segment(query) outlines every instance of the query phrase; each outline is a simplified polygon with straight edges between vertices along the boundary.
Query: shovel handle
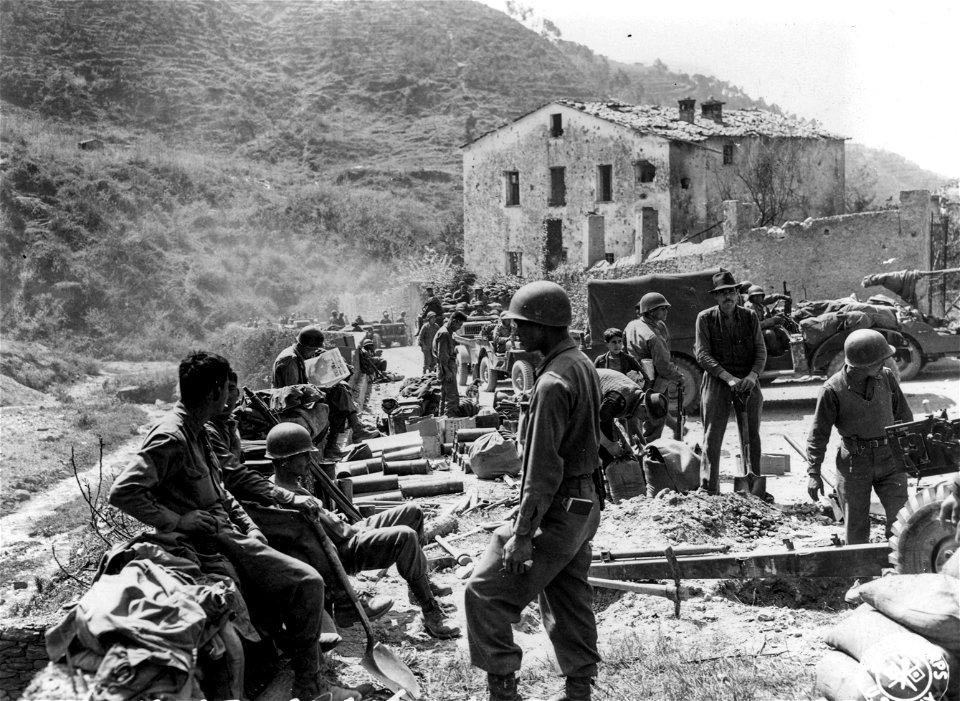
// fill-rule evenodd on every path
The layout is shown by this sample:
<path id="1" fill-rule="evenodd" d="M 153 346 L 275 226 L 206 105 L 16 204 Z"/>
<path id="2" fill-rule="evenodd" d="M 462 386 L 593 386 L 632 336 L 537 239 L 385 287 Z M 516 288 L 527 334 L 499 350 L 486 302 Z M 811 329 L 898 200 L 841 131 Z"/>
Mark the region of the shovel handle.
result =
<path id="1" fill-rule="evenodd" d="M 372 646 L 375 641 L 373 630 L 369 620 L 343 566 L 336 548 L 319 522 L 307 519 L 314 531 L 340 584 L 348 596 L 363 626 L 367 639 L 368 647 Z"/>

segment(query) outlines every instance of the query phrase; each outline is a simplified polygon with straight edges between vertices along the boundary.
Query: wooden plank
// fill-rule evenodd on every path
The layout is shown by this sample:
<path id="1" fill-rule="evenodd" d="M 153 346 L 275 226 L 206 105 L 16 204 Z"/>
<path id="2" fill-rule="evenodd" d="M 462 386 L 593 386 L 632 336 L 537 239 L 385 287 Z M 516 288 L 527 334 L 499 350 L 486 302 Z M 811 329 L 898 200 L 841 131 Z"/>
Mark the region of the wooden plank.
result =
<path id="1" fill-rule="evenodd" d="M 885 543 L 835 547 L 828 547 L 805 550 L 772 550 L 716 555 L 684 557 L 677 558 L 681 577 L 685 579 L 743 579 L 769 577 L 856 577 L 879 576 L 888 563 L 889 546 Z M 603 578 L 625 580 L 656 579 L 673 579 L 673 574 L 666 557 L 629 561 L 594 562 L 589 571 L 589 576 Z"/>

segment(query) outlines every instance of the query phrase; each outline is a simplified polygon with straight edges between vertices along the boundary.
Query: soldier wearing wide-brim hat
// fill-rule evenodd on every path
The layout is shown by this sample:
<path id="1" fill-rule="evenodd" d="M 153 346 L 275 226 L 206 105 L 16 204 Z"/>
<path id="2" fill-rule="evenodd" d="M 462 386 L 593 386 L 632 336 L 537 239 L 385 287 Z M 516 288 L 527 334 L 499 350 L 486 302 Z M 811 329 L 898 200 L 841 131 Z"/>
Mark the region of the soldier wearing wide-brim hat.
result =
<path id="1" fill-rule="evenodd" d="M 718 304 L 699 313 L 696 321 L 695 352 L 697 361 L 704 370 L 701 387 L 701 417 L 704 429 L 704 454 L 701 466 L 701 486 L 713 495 L 719 492 L 719 464 L 722 441 L 735 395 L 745 403 L 749 441 L 748 451 L 750 464 L 756 474 L 759 469 L 761 453 L 760 425 L 763 400 L 759 385 L 759 376 L 765 366 L 767 354 L 757 313 L 740 306 L 740 284 L 731 272 L 722 269 L 712 277 L 713 288 L 711 292 Z"/>

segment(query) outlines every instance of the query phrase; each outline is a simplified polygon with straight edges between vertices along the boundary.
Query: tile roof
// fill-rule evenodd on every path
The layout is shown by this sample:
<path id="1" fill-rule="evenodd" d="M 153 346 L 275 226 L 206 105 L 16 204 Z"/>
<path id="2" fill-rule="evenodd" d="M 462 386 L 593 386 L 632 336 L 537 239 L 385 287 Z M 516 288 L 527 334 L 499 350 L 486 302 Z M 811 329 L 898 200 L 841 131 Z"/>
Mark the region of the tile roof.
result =
<path id="1" fill-rule="evenodd" d="M 633 105 L 615 102 L 581 102 L 560 98 L 552 103 L 566 106 L 642 133 L 656 135 L 673 141 L 694 142 L 703 141 L 710 137 L 733 137 L 756 136 L 806 138 L 815 139 L 843 139 L 847 138 L 798 120 L 758 109 L 723 109 L 723 125 L 704 117 L 695 108 L 695 120 L 692 124 L 679 118 L 679 108 L 648 105 Z"/>

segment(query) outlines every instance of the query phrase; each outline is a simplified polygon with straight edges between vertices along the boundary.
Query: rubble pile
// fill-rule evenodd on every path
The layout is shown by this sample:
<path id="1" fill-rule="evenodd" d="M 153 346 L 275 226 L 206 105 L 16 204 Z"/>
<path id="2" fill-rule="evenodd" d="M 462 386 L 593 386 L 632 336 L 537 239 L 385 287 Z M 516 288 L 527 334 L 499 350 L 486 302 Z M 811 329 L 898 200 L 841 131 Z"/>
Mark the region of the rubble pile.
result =
<path id="1" fill-rule="evenodd" d="M 614 504 L 607 504 L 594 544 L 595 548 L 622 549 L 628 542 L 631 547 L 658 547 L 667 544 L 712 544 L 728 542 L 746 542 L 790 530 L 791 523 L 796 517 L 816 518 L 819 512 L 814 508 L 786 513 L 784 509 L 772 506 L 753 496 L 739 493 L 727 493 L 715 496 L 694 492 L 683 494 L 667 491 L 652 499 L 640 496 Z"/>

